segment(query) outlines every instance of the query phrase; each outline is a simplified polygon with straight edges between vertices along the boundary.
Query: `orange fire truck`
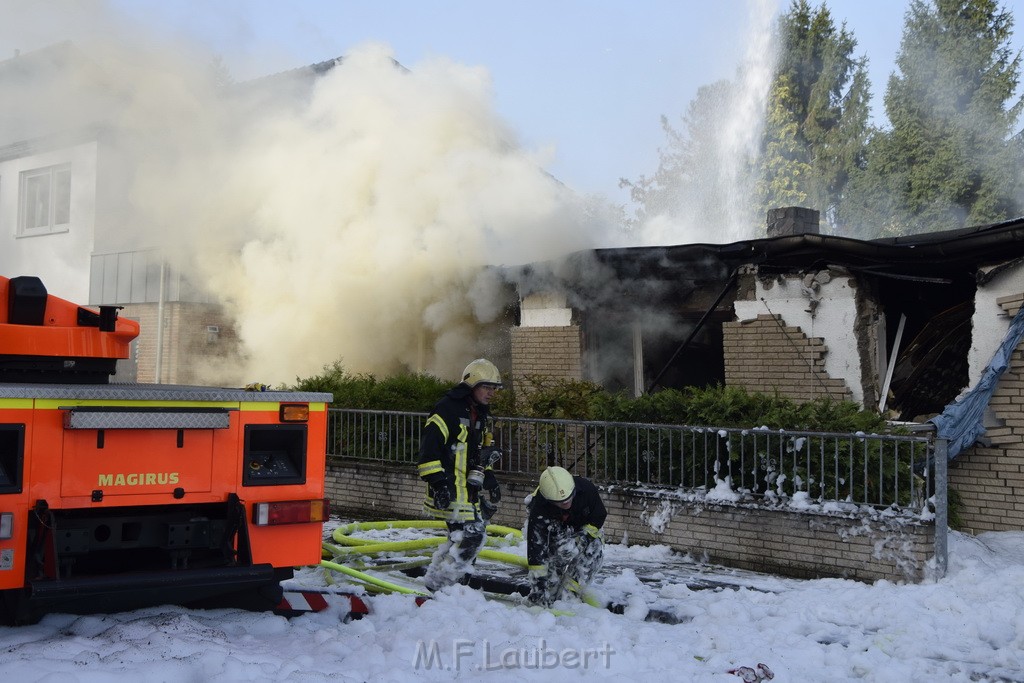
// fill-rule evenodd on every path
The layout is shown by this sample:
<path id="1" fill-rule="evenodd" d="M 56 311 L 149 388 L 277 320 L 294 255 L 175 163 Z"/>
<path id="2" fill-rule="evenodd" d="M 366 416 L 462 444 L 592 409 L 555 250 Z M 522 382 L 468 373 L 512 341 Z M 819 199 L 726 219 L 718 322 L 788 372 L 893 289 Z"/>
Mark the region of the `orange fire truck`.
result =
<path id="1" fill-rule="evenodd" d="M 291 577 L 294 567 L 320 562 L 323 522 L 329 513 L 324 486 L 327 405 L 331 394 L 110 382 L 117 359 L 126 358 L 139 329 L 137 322 L 118 318 L 117 307 L 85 308 L 48 294 L 38 277 L 0 278 L 0 615 L 7 623 L 30 623 L 46 612 L 114 611 L 167 603 L 202 606 L 235 605 L 251 609 L 274 609 L 281 599 L 280 581 Z"/>

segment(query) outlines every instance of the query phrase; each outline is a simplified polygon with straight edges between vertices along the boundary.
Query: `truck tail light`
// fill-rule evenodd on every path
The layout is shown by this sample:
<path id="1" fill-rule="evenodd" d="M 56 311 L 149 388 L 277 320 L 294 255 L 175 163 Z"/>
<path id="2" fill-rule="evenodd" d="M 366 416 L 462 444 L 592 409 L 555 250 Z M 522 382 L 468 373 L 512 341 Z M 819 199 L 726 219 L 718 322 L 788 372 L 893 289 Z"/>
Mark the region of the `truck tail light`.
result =
<path id="1" fill-rule="evenodd" d="M 13 538 L 13 528 L 14 514 L 11 512 L 0 513 L 0 540 L 5 540 Z"/>
<path id="2" fill-rule="evenodd" d="M 322 522 L 326 521 L 329 516 L 329 499 L 316 499 L 314 500 L 284 501 L 258 503 L 254 505 L 254 524 L 258 526 L 268 526 L 299 523 Z"/>

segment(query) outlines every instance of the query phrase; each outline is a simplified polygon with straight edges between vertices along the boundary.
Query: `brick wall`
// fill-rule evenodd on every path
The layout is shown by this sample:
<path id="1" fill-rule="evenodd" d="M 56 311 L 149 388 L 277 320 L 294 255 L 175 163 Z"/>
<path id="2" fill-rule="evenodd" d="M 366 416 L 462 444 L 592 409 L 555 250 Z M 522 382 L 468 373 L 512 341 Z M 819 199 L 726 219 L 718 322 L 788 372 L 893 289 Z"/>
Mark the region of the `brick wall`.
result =
<path id="1" fill-rule="evenodd" d="M 820 577 L 842 577 L 863 580 L 919 581 L 926 576 L 926 563 L 933 553 L 934 527 L 928 524 L 909 524 L 886 518 L 851 518 L 681 500 L 671 492 L 640 492 L 619 487 L 602 495 L 609 513 L 604 529 L 608 542 L 646 545 L 662 544 L 721 565 L 803 578 Z M 424 488 L 412 466 L 387 466 L 364 462 L 335 460 L 328 464 L 326 488 L 335 516 L 356 519 L 420 519 Z M 522 500 L 534 490 L 535 481 L 504 476 L 502 480 L 504 497 L 493 523 L 523 529 L 526 511 Z"/>
<path id="2" fill-rule="evenodd" d="M 985 436 L 990 442 L 985 446 L 976 446 L 966 450 L 950 463 L 949 485 L 959 493 L 961 504 L 957 511 L 961 527 L 972 532 L 1019 530 L 1024 529 L 1024 345 L 1019 345 L 1012 354 L 1009 365 L 1000 379 L 990 402 L 991 409 L 1004 426 L 988 429 Z M 1010 317 L 1015 316 L 1024 300 L 1024 293 L 998 299 L 998 303 Z"/>
<path id="3" fill-rule="evenodd" d="M 884 518 L 844 517 L 742 505 L 684 501 L 672 493 L 626 492 L 605 496 L 611 514 L 606 527 L 611 539 L 621 538 L 620 531 L 633 543 L 662 544 L 714 563 L 737 568 L 801 578 L 837 577 L 863 580 L 919 581 L 928 576 L 927 563 L 934 553 L 934 527 L 930 524 L 909 524 Z"/>
<path id="4" fill-rule="evenodd" d="M 1024 450 L 1024 433 L 1015 435 L 1017 447 L 999 448 L 973 447 L 963 452 L 951 462 L 948 474 L 950 487 L 958 493 L 960 502 L 956 511 L 960 528 L 971 533 L 979 533 L 987 531 L 1024 531 Z"/>
<path id="5" fill-rule="evenodd" d="M 785 326 L 779 316 L 763 314 L 752 320 L 723 323 L 725 385 L 745 387 L 748 391 L 770 394 L 777 392 L 780 396 L 803 402 L 826 396 L 841 400 L 853 400 L 853 394 L 844 380 L 830 377 L 824 370 L 827 349 L 822 338 L 808 338 L 799 327 Z"/>
<path id="6" fill-rule="evenodd" d="M 175 302 L 166 302 L 163 309 L 164 325 L 162 342 L 161 379 L 164 383 L 200 384 L 224 384 L 224 368 L 228 368 L 237 359 L 238 341 L 233 326 L 221 306 L 214 304 Z M 157 327 L 158 304 L 129 304 L 118 315 L 139 321 L 141 329 L 137 342 L 137 381 L 141 383 L 156 383 Z M 208 335 L 207 326 L 216 326 L 218 331 L 214 338 Z M 206 380 L 215 367 L 222 376 Z"/>
<path id="7" fill-rule="evenodd" d="M 581 349 L 581 334 L 578 325 L 559 327 L 512 327 L 511 344 L 511 357 L 513 372 L 513 385 L 516 377 L 538 375 L 558 379 L 582 380 Z"/>

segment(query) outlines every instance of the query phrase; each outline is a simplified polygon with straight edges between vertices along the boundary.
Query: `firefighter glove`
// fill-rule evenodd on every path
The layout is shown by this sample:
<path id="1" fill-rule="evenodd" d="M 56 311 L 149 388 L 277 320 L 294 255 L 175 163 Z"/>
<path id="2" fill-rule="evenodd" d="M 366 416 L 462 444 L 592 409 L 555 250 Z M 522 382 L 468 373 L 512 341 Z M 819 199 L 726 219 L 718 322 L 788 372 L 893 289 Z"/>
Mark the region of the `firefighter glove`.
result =
<path id="1" fill-rule="evenodd" d="M 501 493 L 500 486 L 492 470 L 486 470 L 484 474 L 483 487 L 489 494 L 490 502 L 496 505 L 501 501 Z"/>
<path id="2" fill-rule="evenodd" d="M 577 541 L 581 547 L 585 547 L 595 540 L 601 540 L 602 534 L 599 528 L 590 524 L 585 524 L 577 533 Z"/>
<path id="3" fill-rule="evenodd" d="M 453 492 L 451 484 L 447 480 L 431 486 L 431 492 L 434 503 L 434 507 L 441 510 L 448 508 L 453 498 Z"/>

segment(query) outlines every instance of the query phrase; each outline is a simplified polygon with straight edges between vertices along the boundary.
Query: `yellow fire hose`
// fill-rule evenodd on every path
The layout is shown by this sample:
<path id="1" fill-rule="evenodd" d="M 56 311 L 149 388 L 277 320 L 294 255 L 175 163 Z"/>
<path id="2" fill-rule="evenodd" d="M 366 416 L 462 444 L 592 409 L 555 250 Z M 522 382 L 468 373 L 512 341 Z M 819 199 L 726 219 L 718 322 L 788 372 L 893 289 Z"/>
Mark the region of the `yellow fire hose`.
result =
<path id="1" fill-rule="evenodd" d="M 372 576 L 364 572 L 359 571 L 334 562 L 322 560 L 320 566 L 326 569 L 343 573 L 364 583 L 377 588 L 383 589 L 384 592 L 393 592 L 416 595 L 427 597 L 430 593 L 427 593 L 395 584 Z"/>
<path id="2" fill-rule="evenodd" d="M 392 520 L 373 522 L 354 522 L 336 528 L 332 534 L 332 539 L 343 545 L 352 546 L 378 544 L 373 540 L 349 536 L 352 531 L 364 531 L 402 529 L 446 529 L 446 523 L 441 520 Z M 486 525 L 487 545 L 497 545 L 502 543 L 507 544 L 521 540 L 522 534 L 520 530 L 500 525 Z M 441 535 L 427 539 L 417 539 L 413 541 L 398 541 L 393 544 L 413 543 L 428 540 L 435 544 L 439 544 L 445 540 Z M 402 550 L 401 546 L 394 549 Z M 507 539 L 511 536 L 513 541 Z"/>
<path id="3" fill-rule="evenodd" d="M 402 541 L 381 541 L 351 536 L 355 531 L 376 531 L 396 529 L 447 529 L 443 520 L 391 520 L 374 522 L 354 522 L 339 527 L 332 532 L 332 539 L 338 545 L 323 543 L 323 557 L 320 566 L 325 569 L 326 581 L 333 583 L 330 572 L 340 572 L 361 583 L 371 592 L 392 592 L 424 596 L 430 594 L 384 580 L 367 573 L 334 561 L 343 558 L 374 555 L 384 553 L 398 553 L 423 555 L 425 550 L 439 545 L 446 541 L 446 537 L 441 535 Z M 511 545 L 522 540 L 521 530 L 499 525 L 486 525 L 485 546 Z M 528 566 L 527 559 L 523 556 L 484 547 L 478 554 L 480 558 L 524 568 Z M 603 606 L 599 599 L 576 586 L 574 591 L 586 602 L 594 606 Z M 429 557 L 401 564 L 403 568 L 429 563 Z"/>
<path id="4" fill-rule="evenodd" d="M 354 522 L 336 528 L 331 537 L 338 544 L 323 543 L 323 559 L 320 564 L 325 571 L 328 582 L 334 583 L 330 572 L 339 572 L 365 585 L 366 589 L 376 592 L 393 592 L 427 596 L 424 592 L 387 581 L 367 573 L 339 563 L 337 559 L 359 556 L 368 556 L 386 553 L 421 554 L 423 550 L 438 546 L 447 539 L 442 535 L 409 540 L 385 542 L 352 536 L 352 532 L 398 529 L 447 529 L 442 520 L 393 520 L 380 522 Z M 497 525 L 487 525 L 485 544 L 490 546 L 507 545 L 519 541 L 523 535 L 518 529 Z M 523 567 L 527 566 L 526 558 L 513 554 L 484 548 L 479 554 L 481 558 Z M 401 564 L 404 568 L 429 563 L 429 557 Z"/>

